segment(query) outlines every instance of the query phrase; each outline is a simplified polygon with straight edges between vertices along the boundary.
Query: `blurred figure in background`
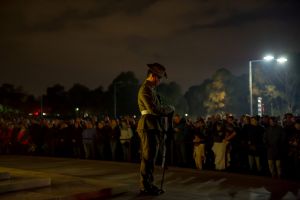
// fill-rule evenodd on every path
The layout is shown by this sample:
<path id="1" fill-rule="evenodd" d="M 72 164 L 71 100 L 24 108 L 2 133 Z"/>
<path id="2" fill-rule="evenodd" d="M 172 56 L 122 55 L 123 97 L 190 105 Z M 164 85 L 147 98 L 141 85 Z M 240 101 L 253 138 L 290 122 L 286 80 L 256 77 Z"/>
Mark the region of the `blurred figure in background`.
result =
<path id="1" fill-rule="evenodd" d="M 285 135 L 284 131 L 282 127 L 278 125 L 278 121 L 275 117 L 271 117 L 269 120 L 270 125 L 266 130 L 264 136 L 264 141 L 267 148 L 267 155 L 269 170 L 273 178 L 277 177 L 280 178 L 282 177 L 282 169 L 281 162 L 283 155 L 283 151 L 285 139 Z"/>
<path id="2" fill-rule="evenodd" d="M 186 122 L 184 118 L 181 118 L 179 114 L 176 114 L 174 117 L 173 129 L 174 131 L 174 141 L 175 157 L 177 162 L 174 164 L 177 164 L 177 166 L 186 166 L 187 162 L 186 155 Z"/>
<path id="3" fill-rule="evenodd" d="M 91 120 L 87 120 L 85 124 L 87 129 L 83 130 L 82 135 L 83 145 L 85 154 L 85 158 L 88 159 L 94 159 L 95 157 L 95 145 L 96 129 L 94 125 Z"/>
<path id="4" fill-rule="evenodd" d="M 131 143 L 131 139 L 133 135 L 133 133 L 130 125 L 128 121 L 126 120 L 122 120 L 120 126 L 120 142 L 122 147 L 123 155 L 123 160 L 129 162 L 131 159 L 130 147 Z"/>
<path id="5" fill-rule="evenodd" d="M 120 141 L 120 128 L 116 120 L 114 119 L 112 119 L 110 124 L 111 128 L 109 136 L 110 136 L 110 144 L 111 154 L 111 158 L 113 161 L 117 160 L 117 148 Z"/>
<path id="6" fill-rule="evenodd" d="M 289 143 L 289 150 L 288 154 L 289 162 L 289 172 L 290 178 L 300 180 L 300 138 L 300 118 L 299 118 L 295 120 L 295 122 L 293 132 L 290 136 L 288 143 Z"/>
<path id="7" fill-rule="evenodd" d="M 219 121 L 215 123 L 215 127 L 213 131 L 213 141 L 214 141 L 212 149 L 214 153 L 215 157 L 215 169 L 218 170 L 225 170 L 226 168 L 226 151 L 228 143 L 229 142 L 224 142 L 226 131 L 225 133 L 224 127 L 222 121 Z"/>
<path id="8" fill-rule="evenodd" d="M 194 158 L 196 166 L 198 169 L 202 169 L 204 167 L 202 166 L 206 161 L 207 150 L 206 143 L 208 138 L 207 135 L 206 125 L 204 119 L 200 118 L 195 122 L 193 133 L 194 137 L 193 141 L 194 145 Z"/>
<path id="9" fill-rule="evenodd" d="M 105 145 L 108 140 L 107 137 L 107 135 L 104 129 L 105 124 L 104 121 L 100 121 L 97 126 L 96 129 L 96 144 L 97 155 L 100 160 L 102 160 L 106 159 L 105 152 Z"/>
<path id="10" fill-rule="evenodd" d="M 193 155 L 195 163 L 196 168 L 200 170 L 204 169 L 203 168 L 203 162 L 205 162 L 205 147 L 204 140 L 205 139 L 201 138 L 200 134 L 195 134 L 194 137 L 193 141 L 194 145 L 194 151 Z"/>
<path id="11" fill-rule="evenodd" d="M 30 135 L 29 134 L 27 126 L 25 123 L 21 122 L 19 125 L 19 130 L 17 134 L 16 141 L 17 141 L 16 145 L 17 153 L 21 154 L 25 154 L 29 152 L 34 152 L 35 150 L 35 148 L 29 148 L 31 147 L 30 145 L 32 144 Z"/>
<path id="12" fill-rule="evenodd" d="M 263 142 L 264 128 L 258 124 L 258 122 L 257 117 L 252 116 L 250 120 L 251 125 L 250 125 L 248 133 L 248 150 L 249 166 L 250 172 L 255 172 L 255 171 L 260 173 L 262 169 L 261 161 L 261 157 L 263 149 Z"/>
<path id="13" fill-rule="evenodd" d="M 81 120 L 80 118 L 76 118 L 74 121 L 74 122 L 70 127 L 70 132 L 72 151 L 72 156 L 76 158 L 83 158 L 83 154 L 82 149 L 83 151 L 82 142 L 82 135 L 83 129 L 81 125 Z"/>
<path id="14" fill-rule="evenodd" d="M 232 152 L 235 147 L 235 139 L 237 134 L 235 129 L 234 128 L 233 124 L 227 122 L 225 126 L 225 137 L 222 142 L 226 144 L 226 152 L 225 156 L 226 168 L 232 167 Z"/>

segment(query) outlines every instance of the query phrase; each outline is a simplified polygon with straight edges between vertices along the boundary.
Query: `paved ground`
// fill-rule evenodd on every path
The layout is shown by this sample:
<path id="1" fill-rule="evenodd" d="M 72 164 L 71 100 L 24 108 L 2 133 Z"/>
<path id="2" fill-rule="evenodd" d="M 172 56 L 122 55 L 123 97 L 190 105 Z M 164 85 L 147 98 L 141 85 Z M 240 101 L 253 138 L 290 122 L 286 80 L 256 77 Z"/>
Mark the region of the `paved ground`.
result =
<path id="1" fill-rule="evenodd" d="M 123 199 L 209 199 L 300 199 L 300 182 L 296 182 L 284 180 L 278 180 L 265 177 L 237 174 L 233 173 L 209 171 L 200 171 L 193 169 L 187 169 L 171 167 L 167 170 L 166 174 L 164 188 L 167 192 L 161 196 L 153 197 L 142 197 L 138 196 L 138 164 L 115 162 L 58 158 L 42 157 L 18 156 L 0 156 L 0 172 L 8 172 L 13 177 L 9 180 L 0 180 L 0 199 L 60 199 Z M 51 186 L 6 193 L 1 193 L 1 189 L 6 188 L 8 184 L 20 182 L 25 185 L 27 180 L 32 180 L 27 184 L 33 184 L 35 180 L 51 180 Z M 160 183 L 162 170 L 157 168 L 155 172 L 155 179 L 158 186 Z"/>

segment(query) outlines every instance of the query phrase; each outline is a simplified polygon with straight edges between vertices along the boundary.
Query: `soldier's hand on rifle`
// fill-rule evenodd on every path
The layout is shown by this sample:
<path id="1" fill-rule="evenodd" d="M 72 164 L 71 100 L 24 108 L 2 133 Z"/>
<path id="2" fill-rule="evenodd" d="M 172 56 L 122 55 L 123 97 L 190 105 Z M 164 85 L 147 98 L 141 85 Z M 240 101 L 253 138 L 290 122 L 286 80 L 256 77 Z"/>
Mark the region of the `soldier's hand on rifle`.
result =
<path id="1" fill-rule="evenodd" d="M 171 113 L 175 111 L 175 107 L 170 105 L 170 107 L 172 111 L 169 113 Z"/>
<path id="2" fill-rule="evenodd" d="M 165 109 L 166 113 L 164 114 L 168 115 L 174 113 L 175 109 L 175 107 L 170 105 L 166 106 Z"/>
<path id="3" fill-rule="evenodd" d="M 167 138 L 167 134 L 164 134 L 163 137 L 164 140 L 168 139 Z"/>

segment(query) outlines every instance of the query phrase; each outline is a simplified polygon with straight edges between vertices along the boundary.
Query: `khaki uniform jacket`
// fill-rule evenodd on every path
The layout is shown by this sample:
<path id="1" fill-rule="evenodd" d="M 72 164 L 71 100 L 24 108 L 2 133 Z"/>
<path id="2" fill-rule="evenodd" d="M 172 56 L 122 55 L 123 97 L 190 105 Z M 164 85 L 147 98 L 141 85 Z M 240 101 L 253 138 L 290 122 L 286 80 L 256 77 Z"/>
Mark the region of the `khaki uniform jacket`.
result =
<path id="1" fill-rule="evenodd" d="M 155 129 L 161 132 L 162 130 L 161 124 L 160 121 L 160 117 L 165 116 L 169 113 L 173 111 L 173 109 L 169 106 L 162 106 L 159 99 L 158 95 L 149 81 L 145 80 L 143 84 L 141 86 L 138 93 L 138 103 L 139 109 L 141 112 L 146 110 L 148 114 L 142 116 L 138 123 L 137 131 L 139 132 L 140 131 L 151 130 Z"/>

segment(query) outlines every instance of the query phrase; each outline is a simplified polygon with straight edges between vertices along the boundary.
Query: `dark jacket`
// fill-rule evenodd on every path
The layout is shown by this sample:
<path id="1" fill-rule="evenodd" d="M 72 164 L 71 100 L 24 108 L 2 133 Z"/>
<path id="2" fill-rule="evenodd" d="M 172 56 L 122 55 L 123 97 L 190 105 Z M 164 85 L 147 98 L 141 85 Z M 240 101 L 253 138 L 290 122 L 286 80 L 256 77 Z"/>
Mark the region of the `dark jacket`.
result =
<path id="1" fill-rule="evenodd" d="M 174 111 L 168 106 L 162 106 L 160 102 L 159 98 L 156 92 L 149 81 L 146 80 L 141 86 L 138 93 L 138 103 L 139 109 L 141 112 L 146 110 L 149 114 L 142 115 L 142 116 L 138 123 L 137 131 L 146 130 L 153 130 L 153 129 L 157 130 L 161 132 L 163 130 L 160 123 L 160 118 L 161 116 L 165 116 L 172 111 Z"/>
<path id="2" fill-rule="evenodd" d="M 249 147 L 248 151 L 249 155 L 252 155 L 257 156 L 261 155 L 262 150 L 263 146 L 263 142 L 264 128 L 261 126 L 259 125 L 255 126 L 251 125 L 249 126 L 248 137 L 248 143 Z"/>
<path id="3" fill-rule="evenodd" d="M 283 153 L 285 138 L 285 134 L 284 130 L 281 126 L 277 125 L 273 126 L 269 126 L 266 130 L 264 136 L 264 141 L 266 145 L 267 149 L 267 152 L 268 160 L 278 160 L 282 159 L 283 155 L 284 151 Z"/>

